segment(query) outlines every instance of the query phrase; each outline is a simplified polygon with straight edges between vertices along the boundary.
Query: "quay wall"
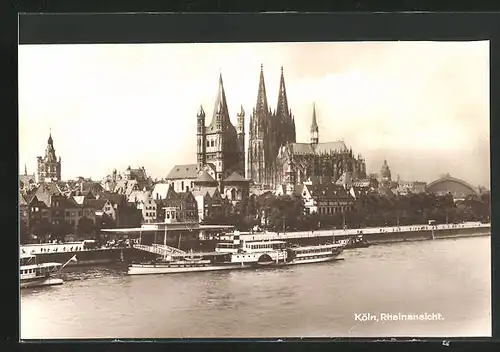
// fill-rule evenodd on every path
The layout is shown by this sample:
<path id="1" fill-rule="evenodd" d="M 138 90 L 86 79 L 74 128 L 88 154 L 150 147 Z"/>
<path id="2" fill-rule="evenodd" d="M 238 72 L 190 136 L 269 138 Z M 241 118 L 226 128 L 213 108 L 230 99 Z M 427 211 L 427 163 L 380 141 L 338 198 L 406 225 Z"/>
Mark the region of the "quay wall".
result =
<path id="1" fill-rule="evenodd" d="M 385 227 L 357 229 L 308 231 L 281 233 L 275 232 L 270 232 L 247 234 L 241 234 L 240 238 L 248 241 L 259 240 L 283 240 L 300 244 L 316 244 L 331 241 L 335 238 L 337 240 L 363 235 L 364 239 L 371 244 L 392 242 L 425 240 L 447 238 L 478 236 L 487 236 L 491 234 L 491 224 L 467 223 L 464 224 L 424 225 L 418 225 L 395 227 Z"/>
<path id="2" fill-rule="evenodd" d="M 83 249 L 83 245 L 67 244 L 43 244 L 39 245 L 32 245 L 22 246 L 20 249 L 20 255 L 29 254 L 36 255 L 37 261 L 39 263 L 55 262 L 64 264 L 76 254 L 77 261 L 72 261 L 67 264 L 67 267 L 74 266 L 81 266 L 96 265 L 111 264 L 120 262 L 131 255 L 132 248 L 112 248 L 90 249 Z"/>

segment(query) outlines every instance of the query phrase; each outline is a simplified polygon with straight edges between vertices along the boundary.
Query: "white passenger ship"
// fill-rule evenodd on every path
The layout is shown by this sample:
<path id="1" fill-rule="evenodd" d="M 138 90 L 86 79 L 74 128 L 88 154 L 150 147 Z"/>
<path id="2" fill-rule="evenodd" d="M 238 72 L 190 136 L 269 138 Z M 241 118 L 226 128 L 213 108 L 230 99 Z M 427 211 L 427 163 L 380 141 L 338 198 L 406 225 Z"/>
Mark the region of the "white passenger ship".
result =
<path id="1" fill-rule="evenodd" d="M 249 244 L 246 248 L 234 243 L 221 243 L 216 246 L 215 252 L 207 253 L 198 253 L 176 254 L 166 255 L 154 261 L 138 263 L 133 263 L 128 267 L 128 275 L 166 274 L 176 273 L 214 271 L 242 269 L 266 265 L 285 263 L 286 259 L 286 242 L 280 241 L 273 241 L 271 242 L 258 242 Z"/>
<path id="2" fill-rule="evenodd" d="M 292 247 L 288 248 L 287 253 L 287 264 L 292 265 L 299 264 L 316 263 L 332 261 L 340 259 L 339 256 L 343 251 L 345 247 L 345 244 L 334 243 L 336 244 L 330 244 L 310 246 L 302 246 Z"/>
<path id="3" fill-rule="evenodd" d="M 36 264 L 36 256 L 32 255 L 24 256 L 20 258 L 20 289 L 35 287 L 55 285 L 59 285 L 63 283 L 62 279 L 58 277 L 60 270 L 63 266 L 61 263 L 46 263 Z"/>
<path id="4" fill-rule="evenodd" d="M 231 255 L 223 253 L 191 253 L 193 254 L 181 255 L 173 255 L 165 256 L 163 259 L 155 260 L 149 262 L 133 263 L 128 267 L 128 275 L 166 274 L 175 273 L 214 271 L 240 269 L 240 264 L 231 262 Z"/>
<path id="5" fill-rule="evenodd" d="M 287 242 L 274 240 L 270 241 L 240 241 L 239 234 L 231 234 L 226 241 L 222 241 L 216 245 L 215 252 L 209 253 L 193 253 L 165 255 L 161 258 L 149 262 L 133 263 L 128 268 L 128 275 L 166 274 L 177 273 L 228 270 L 237 270 L 267 266 L 279 266 L 330 261 L 336 259 L 343 249 L 344 245 L 336 244 L 302 247 L 290 247 Z"/>

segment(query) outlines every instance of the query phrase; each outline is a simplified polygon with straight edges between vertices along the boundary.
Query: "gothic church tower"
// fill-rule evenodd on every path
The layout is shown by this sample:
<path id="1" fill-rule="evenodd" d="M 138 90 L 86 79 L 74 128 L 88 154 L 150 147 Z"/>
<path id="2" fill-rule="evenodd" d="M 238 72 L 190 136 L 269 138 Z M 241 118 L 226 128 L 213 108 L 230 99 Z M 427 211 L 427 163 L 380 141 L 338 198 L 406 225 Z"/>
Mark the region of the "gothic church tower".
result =
<path id="1" fill-rule="evenodd" d="M 260 184 L 265 183 L 267 176 L 266 167 L 267 165 L 268 145 L 266 145 L 270 115 L 268 107 L 263 70 L 263 65 L 261 65 L 260 75 L 256 106 L 253 110 L 250 120 L 248 155 L 248 163 L 247 178 L 252 179 L 255 183 Z"/>
<path id="2" fill-rule="evenodd" d="M 238 131 L 231 122 L 230 118 L 223 84 L 222 75 L 219 76 L 219 85 L 213 111 L 212 120 L 209 126 L 205 126 L 205 112 L 201 106 L 197 116 L 197 162 L 199 170 L 208 164 L 215 170 L 216 180 L 221 182 L 233 172 L 237 172 L 242 176 L 244 173 L 244 155 L 242 156 L 241 149 L 245 147 L 240 144 L 242 139 L 244 145 L 244 129 L 240 128 L 239 123 L 245 124 L 243 120 L 238 116 Z"/>
<path id="3" fill-rule="evenodd" d="M 61 181 L 61 158 L 57 159 L 54 146 L 52 137 L 49 131 L 49 136 L 45 152 L 45 156 L 43 158 L 40 156 L 37 157 L 37 182 L 41 183 L 45 182 L 56 181 Z"/>
<path id="4" fill-rule="evenodd" d="M 295 143 L 296 137 L 294 118 L 288 104 L 283 68 L 281 68 L 280 87 L 279 87 L 277 107 L 272 113 L 268 106 L 263 70 L 263 66 L 261 65 L 260 77 L 257 98 L 257 103 L 251 116 L 249 138 L 247 178 L 251 178 L 257 184 L 271 186 L 281 182 L 281 178 L 282 170 L 278 170 L 276 161 L 281 147 L 289 143 Z"/>

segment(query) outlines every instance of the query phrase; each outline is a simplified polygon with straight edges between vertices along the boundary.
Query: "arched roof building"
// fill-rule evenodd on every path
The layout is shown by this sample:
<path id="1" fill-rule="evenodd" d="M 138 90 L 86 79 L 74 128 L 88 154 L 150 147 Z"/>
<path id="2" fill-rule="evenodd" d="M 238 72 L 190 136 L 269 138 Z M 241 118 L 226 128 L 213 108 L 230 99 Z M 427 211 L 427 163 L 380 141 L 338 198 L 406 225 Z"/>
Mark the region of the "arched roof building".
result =
<path id="1" fill-rule="evenodd" d="M 472 186 L 466 182 L 457 178 L 451 177 L 448 173 L 440 178 L 428 184 L 426 188 L 427 192 L 437 194 L 446 194 L 451 193 L 455 199 L 462 199 L 469 195 L 478 195 L 479 190 Z"/>

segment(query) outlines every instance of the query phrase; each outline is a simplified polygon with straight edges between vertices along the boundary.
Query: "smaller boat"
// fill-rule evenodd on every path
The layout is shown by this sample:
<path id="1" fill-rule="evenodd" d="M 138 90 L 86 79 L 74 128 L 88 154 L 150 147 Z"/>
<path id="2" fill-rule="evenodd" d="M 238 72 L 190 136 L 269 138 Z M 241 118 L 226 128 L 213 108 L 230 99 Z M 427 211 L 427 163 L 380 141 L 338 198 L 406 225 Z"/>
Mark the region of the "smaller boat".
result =
<path id="1" fill-rule="evenodd" d="M 329 262 L 327 261 L 339 260 L 338 256 L 343 252 L 345 245 L 343 244 L 335 243 L 331 244 L 308 246 L 301 246 L 289 247 L 287 250 L 287 265 L 303 264 L 312 263 Z"/>
<path id="2" fill-rule="evenodd" d="M 64 281 L 59 277 L 62 270 L 66 265 L 72 261 L 77 261 L 76 254 L 72 257 L 64 264 L 55 262 L 41 263 L 37 263 L 37 259 L 36 255 L 22 255 L 20 258 L 20 287 L 21 289 L 45 286 L 62 285 Z"/>
<path id="3" fill-rule="evenodd" d="M 353 237 L 346 239 L 336 241 L 336 243 L 345 245 L 345 249 L 366 248 L 370 246 L 370 245 L 363 237 L 363 235 L 358 235 L 357 237 Z"/>
<path id="4" fill-rule="evenodd" d="M 35 287 L 55 285 L 60 285 L 64 282 L 61 278 L 57 277 L 62 266 L 62 264 L 53 262 L 36 264 L 36 256 L 30 255 L 21 258 L 20 273 L 20 289 Z"/>

